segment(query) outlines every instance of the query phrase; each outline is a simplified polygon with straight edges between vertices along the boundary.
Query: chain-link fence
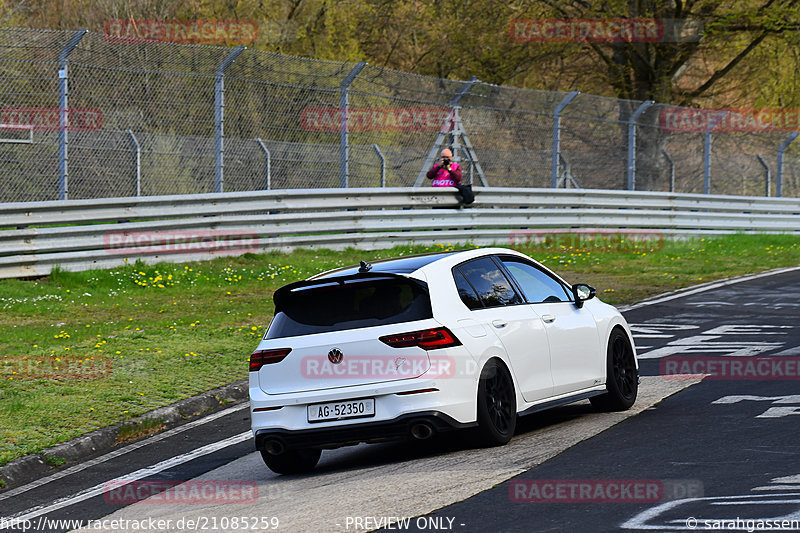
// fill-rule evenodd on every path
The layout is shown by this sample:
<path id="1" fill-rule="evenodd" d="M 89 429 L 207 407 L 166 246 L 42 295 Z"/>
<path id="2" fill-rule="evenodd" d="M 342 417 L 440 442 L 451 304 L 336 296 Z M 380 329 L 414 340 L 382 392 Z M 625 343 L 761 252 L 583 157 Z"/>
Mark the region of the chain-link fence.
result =
<path id="1" fill-rule="evenodd" d="M 402 186 L 425 185 L 424 173 L 442 148 L 453 147 L 469 179 L 488 186 L 605 188 L 743 195 L 800 196 L 800 146 L 791 130 L 733 120 L 737 113 L 704 114 L 672 106 L 571 93 L 537 91 L 491 85 L 476 80 L 458 81 L 421 76 L 367 65 L 298 58 L 249 49 L 148 42 L 112 42 L 96 33 L 14 29 L 0 29 L 0 202 L 299 188 Z"/>

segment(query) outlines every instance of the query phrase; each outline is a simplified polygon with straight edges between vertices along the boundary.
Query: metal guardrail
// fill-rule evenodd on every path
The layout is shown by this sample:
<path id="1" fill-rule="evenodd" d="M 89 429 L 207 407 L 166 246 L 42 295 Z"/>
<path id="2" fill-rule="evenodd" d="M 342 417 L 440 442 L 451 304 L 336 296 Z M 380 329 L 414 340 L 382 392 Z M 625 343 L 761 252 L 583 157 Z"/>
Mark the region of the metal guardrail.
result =
<path id="1" fill-rule="evenodd" d="M 702 234 L 744 232 L 800 232 L 800 199 L 717 196 L 710 195 L 576 189 L 475 188 L 476 200 L 472 207 L 458 207 L 451 189 L 377 188 L 363 189 L 293 190 L 0 204 L 0 278 L 44 276 L 57 265 L 71 271 L 115 267 L 141 260 L 147 263 L 201 260 L 227 255 L 302 247 L 371 248 L 407 243 L 430 244 L 440 243 L 511 244 L 529 239 L 533 230 L 575 228 L 638 230 L 669 234 Z"/>

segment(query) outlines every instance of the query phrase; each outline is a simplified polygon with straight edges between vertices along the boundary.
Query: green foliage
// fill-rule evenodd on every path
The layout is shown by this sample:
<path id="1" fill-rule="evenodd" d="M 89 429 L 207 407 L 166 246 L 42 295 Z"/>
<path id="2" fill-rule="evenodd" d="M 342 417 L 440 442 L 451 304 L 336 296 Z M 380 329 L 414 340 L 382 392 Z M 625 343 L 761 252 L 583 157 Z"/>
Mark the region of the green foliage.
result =
<path id="1" fill-rule="evenodd" d="M 800 65 L 794 51 L 800 38 L 800 8 L 794 0 L 708 0 L 693 2 L 654 0 L 591 2 L 554 2 L 547 0 L 518 0 L 511 2 L 479 0 L 243 0 L 220 3 L 211 1 L 139 3 L 124 7 L 97 0 L 39 0 L 10 13 L 10 19 L 23 26 L 63 29 L 88 28 L 99 33 L 108 19 L 249 19 L 258 22 L 259 34 L 253 48 L 338 61 L 367 61 L 374 65 L 440 77 L 468 79 L 474 75 L 486 82 L 552 90 L 574 90 L 624 98 L 686 104 L 725 104 L 742 98 L 772 106 L 797 101 L 796 73 Z M 667 39 L 659 42 L 607 43 L 571 42 L 514 42 L 509 31 L 512 21 L 522 19 L 606 19 L 611 18 L 655 18 L 687 28 L 683 37 L 695 34 L 697 38 Z M 14 3 L 0 4 L 0 15 L 11 10 Z"/>
<path id="2" fill-rule="evenodd" d="M 60 466 L 67 462 L 65 458 L 48 455 L 44 455 L 45 461 L 50 467 L 55 468 Z"/>

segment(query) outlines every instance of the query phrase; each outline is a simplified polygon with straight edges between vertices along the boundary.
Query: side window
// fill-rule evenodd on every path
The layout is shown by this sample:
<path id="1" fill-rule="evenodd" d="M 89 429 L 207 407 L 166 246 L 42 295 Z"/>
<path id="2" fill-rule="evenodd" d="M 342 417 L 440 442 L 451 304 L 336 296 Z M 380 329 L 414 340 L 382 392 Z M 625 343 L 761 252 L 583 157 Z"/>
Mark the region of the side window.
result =
<path id="1" fill-rule="evenodd" d="M 453 275 L 456 287 L 459 295 L 464 304 L 471 310 L 482 308 L 483 306 L 478 296 L 475 291 L 466 279 L 460 270 L 457 267 L 453 269 Z"/>
<path id="2" fill-rule="evenodd" d="M 514 259 L 505 257 L 500 259 L 517 282 L 521 289 L 526 300 L 530 303 L 553 302 L 557 302 L 572 301 L 564 286 L 559 282 L 534 266 L 528 263 Z"/>
<path id="3" fill-rule="evenodd" d="M 509 281 L 491 258 L 486 257 L 466 262 L 458 267 L 475 291 L 485 307 L 493 307 L 523 303 L 522 298 L 517 294 Z"/>

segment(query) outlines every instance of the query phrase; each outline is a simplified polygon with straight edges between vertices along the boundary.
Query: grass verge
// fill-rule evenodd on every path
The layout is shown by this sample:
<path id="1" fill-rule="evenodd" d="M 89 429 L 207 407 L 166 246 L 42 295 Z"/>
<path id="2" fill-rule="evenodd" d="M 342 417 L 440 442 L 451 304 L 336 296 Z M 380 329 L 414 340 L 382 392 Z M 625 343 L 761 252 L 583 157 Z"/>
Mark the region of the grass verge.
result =
<path id="1" fill-rule="evenodd" d="M 445 244 L 433 247 L 403 246 L 388 250 L 360 251 L 299 250 L 289 254 L 271 253 L 184 264 L 134 265 L 123 268 L 75 273 L 58 271 L 38 281 L 0 280 L 0 450 L 0 465 L 99 428 L 125 421 L 140 414 L 247 376 L 247 359 L 270 321 L 273 309 L 271 295 L 280 286 L 324 270 L 368 260 L 462 247 Z M 716 238 L 667 241 L 638 244 L 566 243 L 517 246 L 573 282 L 582 281 L 596 286 L 601 299 L 613 304 L 631 303 L 655 294 L 721 278 L 800 264 L 800 238 L 783 235 L 735 235 Z M 135 427 L 129 437 L 134 438 L 151 429 Z"/>

